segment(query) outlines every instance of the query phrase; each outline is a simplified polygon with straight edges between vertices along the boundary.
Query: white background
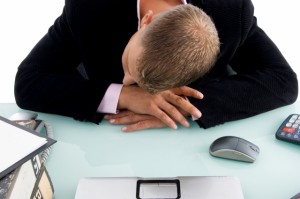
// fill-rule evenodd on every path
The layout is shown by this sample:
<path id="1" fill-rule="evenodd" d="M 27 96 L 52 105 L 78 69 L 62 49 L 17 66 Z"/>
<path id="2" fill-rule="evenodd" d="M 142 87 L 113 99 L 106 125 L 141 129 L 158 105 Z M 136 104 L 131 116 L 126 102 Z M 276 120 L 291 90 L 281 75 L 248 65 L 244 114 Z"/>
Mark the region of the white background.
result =
<path id="1" fill-rule="evenodd" d="M 65 0 L 1 0 L 0 3 L 0 93 L 0 103 L 15 103 L 13 90 L 14 84 L 14 79 L 17 68 L 21 61 L 25 58 L 32 48 L 47 31 L 57 17 L 61 14 Z M 255 7 L 255 14 L 258 19 L 258 23 L 277 45 L 297 74 L 300 74 L 300 55 L 299 51 L 300 45 L 300 30 L 299 26 L 300 16 L 300 0 L 252 0 Z"/>

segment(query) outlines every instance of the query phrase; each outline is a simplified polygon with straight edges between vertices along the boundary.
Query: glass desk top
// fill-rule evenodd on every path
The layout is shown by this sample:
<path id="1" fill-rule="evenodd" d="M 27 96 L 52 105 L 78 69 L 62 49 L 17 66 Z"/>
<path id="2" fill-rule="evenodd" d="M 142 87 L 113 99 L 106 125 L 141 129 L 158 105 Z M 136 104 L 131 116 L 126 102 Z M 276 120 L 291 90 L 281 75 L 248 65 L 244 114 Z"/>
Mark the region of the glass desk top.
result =
<path id="1" fill-rule="evenodd" d="M 199 128 L 193 121 L 190 128 L 179 127 L 178 131 L 167 128 L 146 130 L 135 132 L 125 133 L 121 131 L 121 126 L 114 126 L 104 121 L 97 125 L 93 123 L 77 121 L 71 118 L 51 114 L 39 113 L 38 118 L 47 121 L 52 125 L 54 136 L 57 142 L 53 147 L 46 165 L 54 186 L 56 199 L 74 199 L 79 179 L 83 177 L 165 177 L 188 176 L 236 176 L 240 179 L 245 199 L 254 199 L 267 198 L 278 199 L 289 198 L 299 192 L 300 176 L 298 169 L 300 165 L 300 146 L 278 140 L 274 137 L 276 130 L 286 117 L 292 113 L 300 113 L 300 102 L 273 110 L 247 119 L 231 122 L 208 129 Z M 250 141 L 259 146 L 260 154 L 254 163 L 241 162 L 213 157 L 209 153 L 209 146 L 216 139 L 226 135 L 238 136 Z M 19 109 L 15 104 L 2 103 L 0 107 L 0 116 L 7 117 L 18 111 L 27 111 Z"/>

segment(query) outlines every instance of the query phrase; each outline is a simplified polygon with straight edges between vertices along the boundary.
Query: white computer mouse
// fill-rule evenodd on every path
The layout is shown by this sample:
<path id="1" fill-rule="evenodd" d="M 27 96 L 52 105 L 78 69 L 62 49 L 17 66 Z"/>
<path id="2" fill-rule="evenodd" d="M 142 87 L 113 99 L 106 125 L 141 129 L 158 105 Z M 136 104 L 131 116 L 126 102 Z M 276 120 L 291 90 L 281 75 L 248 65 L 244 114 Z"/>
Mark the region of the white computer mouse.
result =
<path id="1" fill-rule="evenodd" d="M 259 147 L 251 142 L 239 137 L 231 136 L 224 136 L 215 140 L 210 146 L 209 151 L 212 156 L 241 161 L 248 162 L 254 162 L 257 158 L 259 154 L 260 150 Z"/>

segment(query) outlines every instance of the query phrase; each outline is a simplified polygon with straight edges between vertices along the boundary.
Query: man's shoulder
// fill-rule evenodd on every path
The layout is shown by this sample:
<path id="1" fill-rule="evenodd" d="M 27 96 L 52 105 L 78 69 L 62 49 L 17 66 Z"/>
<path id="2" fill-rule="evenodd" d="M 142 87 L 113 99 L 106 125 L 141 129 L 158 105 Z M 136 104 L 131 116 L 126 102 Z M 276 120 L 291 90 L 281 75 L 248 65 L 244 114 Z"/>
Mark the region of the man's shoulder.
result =
<path id="1" fill-rule="evenodd" d="M 132 8 L 133 6 L 136 10 L 137 1 L 135 0 L 125 0 L 127 1 L 121 0 L 66 0 L 65 3 L 65 9 L 68 14 L 66 15 L 69 17 L 76 17 L 81 20 L 92 20 L 96 18 L 101 19 L 102 16 L 105 19 L 113 13 L 111 12 L 116 12 L 121 9 L 125 10 L 125 11 Z"/>
<path id="2" fill-rule="evenodd" d="M 87 9 L 94 8 L 95 10 L 99 9 L 104 10 L 106 10 L 107 7 L 113 7 L 117 8 L 119 6 L 123 6 L 135 4 L 134 5 L 138 4 L 136 0 L 125 0 L 127 1 L 121 0 L 65 0 L 65 4 L 68 8 L 73 9 L 75 8 L 80 9 Z"/>
<path id="3" fill-rule="evenodd" d="M 231 12 L 251 11 L 253 10 L 253 5 L 251 0 L 193 0 L 193 4 L 198 6 L 202 8 L 205 12 L 205 10 L 213 11 L 225 11 L 227 10 Z"/>
<path id="4" fill-rule="evenodd" d="M 220 38 L 222 39 L 224 43 L 231 44 L 233 43 L 233 38 L 237 39 L 236 43 L 238 43 L 246 38 L 248 33 L 251 28 L 253 24 L 254 14 L 254 8 L 251 0 L 193 0 L 193 4 L 204 10 L 213 20 L 219 33 Z"/>
<path id="5" fill-rule="evenodd" d="M 193 0 L 193 4 L 204 10 L 208 15 L 212 17 L 217 26 L 222 26 L 225 24 L 227 24 L 232 27 L 245 26 L 243 25 L 248 24 L 247 26 L 251 23 L 253 16 L 254 12 L 254 8 L 252 3 L 251 0 Z"/>
<path id="6" fill-rule="evenodd" d="M 243 5 L 244 4 L 252 3 L 251 0 L 225 0 L 227 1 L 221 0 L 198 0 L 200 1 L 204 4 L 210 5 L 221 6 L 235 7 L 239 7 Z"/>

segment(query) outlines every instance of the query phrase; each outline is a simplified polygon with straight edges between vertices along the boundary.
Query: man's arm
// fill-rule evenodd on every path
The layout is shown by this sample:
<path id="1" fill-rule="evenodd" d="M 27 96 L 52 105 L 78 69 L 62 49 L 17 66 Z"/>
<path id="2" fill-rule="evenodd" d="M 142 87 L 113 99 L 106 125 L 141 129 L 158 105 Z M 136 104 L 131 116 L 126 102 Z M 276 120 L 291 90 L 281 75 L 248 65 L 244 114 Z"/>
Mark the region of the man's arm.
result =
<path id="1" fill-rule="evenodd" d="M 18 68 L 15 81 L 15 97 L 17 103 L 21 108 L 70 116 L 80 120 L 87 120 L 95 122 L 100 121 L 104 114 L 99 114 L 95 115 L 98 106 L 106 90 L 110 83 L 102 80 L 88 80 L 82 77 L 78 71 L 77 68 L 81 61 L 80 49 L 75 42 L 67 20 L 65 8 L 63 14 L 56 20 L 54 25 L 50 28 L 48 32 L 38 43 Z"/>
<path id="2" fill-rule="evenodd" d="M 237 50 L 233 58 L 229 64 L 237 74 L 229 76 L 217 78 L 208 78 L 200 82 L 196 82 L 193 86 L 202 91 L 205 96 L 204 100 L 196 100 L 190 97 L 190 101 L 201 110 L 203 115 L 201 119 L 197 121 L 200 126 L 207 128 L 226 122 L 245 118 L 277 108 L 286 105 L 293 103 L 297 99 L 298 91 L 298 84 L 296 75 L 276 46 L 266 34 L 257 26 L 255 17 L 253 19 L 250 30 L 247 34 L 245 40 Z"/>
<path id="3" fill-rule="evenodd" d="M 201 100 L 203 97 L 202 93 L 194 89 L 184 86 L 185 87 L 176 88 L 161 92 L 157 94 L 153 95 L 141 88 L 136 85 L 131 85 L 129 86 L 124 86 L 120 95 L 118 106 L 118 110 L 127 110 L 132 113 L 128 116 L 121 113 L 116 115 L 107 115 L 105 119 L 109 119 L 111 123 L 116 124 L 130 124 L 135 123 L 135 125 L 130 127 L 130 129 L 126 129 L 126 131 L 131 131 L 138 130 L 146 128 L 155 128 L 162 127 L 166 125 L 173 129 L 177 129 L 177 122 L 182 124 L 182 125 L 189 128 L 189 124 L 186 118 L 187 115 L 191 115 L 197 118 L 201 118 L 201 112 L 187 100 L 181 96 L 188 96 L 196 99 Z"/>

